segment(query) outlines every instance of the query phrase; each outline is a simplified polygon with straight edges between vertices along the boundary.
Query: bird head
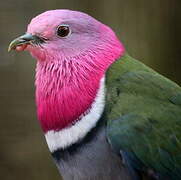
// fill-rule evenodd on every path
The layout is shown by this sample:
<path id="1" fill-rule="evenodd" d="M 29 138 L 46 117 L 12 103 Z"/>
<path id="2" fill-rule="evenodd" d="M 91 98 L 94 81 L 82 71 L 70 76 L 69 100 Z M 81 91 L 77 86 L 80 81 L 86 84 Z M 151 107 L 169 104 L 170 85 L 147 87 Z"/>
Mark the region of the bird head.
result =
<path id="1" fill-rule="evenodd" d="M 28 26 L 26 34 L 22 35 L 11 42 L 9 46 L 9 50 L 14 49 L 18 51 L 27 50 L 38 60 L 36 72 L 36 100 L 38 111 L 38 118 L 40 121 L 44 132 L 48 132 L 50 130 L 58 130 L 70 126 L 87 112 L 88 112 L 95 98 L 103 78 L 107 69 L 113 62 L 124 54 L 124 47 L 110 28 L 95 19 L 84 13 L 70 10 L 52 10 L 43 13 L 32 19 Z"/>
<path id="2" fill-rule="evenodd" d="M 101 51 L 106 54 L 106 50 L 110 54 L 116 54 L 118 57 L 124 49 L 118 40 L 116 36 L 112 30 L 107 26 L 86 14 L 81 12 L 66 10 L 52 10 L 43 13 L 32 19 L 27 29 L 27 33 L 19 37 L 12 41 L 9 47 L 9 50 L 14 49 L 18 51 L 27 50 L 33 55 L 36 59 L 45 61 L 46 60 L 56 60 L 69 59 L 81 55 L 87 54 L 87 52 L 96 52 Z"/>

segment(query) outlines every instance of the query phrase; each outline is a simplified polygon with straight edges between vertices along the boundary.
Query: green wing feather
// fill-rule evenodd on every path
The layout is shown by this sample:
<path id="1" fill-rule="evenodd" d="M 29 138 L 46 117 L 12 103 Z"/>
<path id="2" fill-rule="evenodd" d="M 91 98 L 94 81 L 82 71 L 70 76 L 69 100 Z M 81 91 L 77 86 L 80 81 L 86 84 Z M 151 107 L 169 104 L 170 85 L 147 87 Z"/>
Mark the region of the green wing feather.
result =
<path id="1" fill-rule="evenodd" d="M 112 147 L 118 151 L 120 150 L 133 153 L 145 166 L 151 168 L 160 173 L 173 179 L 181 179 L 181 88 L 175 83 L 159 74 L 143 64 L 127 55 L 125 56 L 113 64 L 107 73 L 107 95 L 106 116 L 108 120 L 107 133 L 108 139 Z"/>

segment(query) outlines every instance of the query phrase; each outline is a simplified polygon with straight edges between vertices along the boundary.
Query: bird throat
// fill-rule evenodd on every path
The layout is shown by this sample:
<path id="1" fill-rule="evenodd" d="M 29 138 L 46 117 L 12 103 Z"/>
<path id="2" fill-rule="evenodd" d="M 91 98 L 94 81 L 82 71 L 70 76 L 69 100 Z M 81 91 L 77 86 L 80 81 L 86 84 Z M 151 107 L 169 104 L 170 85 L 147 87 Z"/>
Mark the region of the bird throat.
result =
<path id="1" fill-rule="evenodd" d="M 36 94 L 37 112 L 40 123 L 44 132 L 45 133 L 52 130 L 54 131 L 58 131 L 72 126 L 90 111 L 92 105 L 95 99 L 100 86 L 100 82 L 104 75 L 103 71 L 97 71 L 92 72 L 90 68 L 86 70 L 85 68 L 81 69 L 77 64 L 70 64 L 74 62 L 64 62 L 64 64 L 47 63 L 43 62 L 39 62 L 37 65 L 36 82 Z"/>
<path id="2" fill-rule="evenodd" d="M 96 124 L 96 123 L 100 118 L 103 112 L 105 103 L 104 101 L 105 97 L 104 78 L 106 72 L 110 65 L 124 54 L 124 48 L 120 42 L 115 40 L 103 48 L 98 49 L 98 48 L 86 51 L 77 56 L 61 59 L 60 53 L 50 52 L 44 56 L 43 55 L 44 60 L 38 60 L 36 71 L 36 93 L 37 115 L 47 140 L 48 145 L 51 151 L 54 151 L 59 148 L 64 148 L 78 141 L 86 135 Z M 39 56 L 34 56 L 39 59 Z M 58 57 L 55 57 L 56 53 Z"/>
<path id="3" fill-rule="evenodd" d="M 99 88 L 93 103 L 91 105 L 89 109 L 81 115 L 75 123 L 71 126 L 65 128 L 58 131 L 51 130 L 45 133 L 46 140 L 49 148 L 52 153 L 58 150 L 67 148 L 72 145 L 75 144 L 84 138 L 97 124 L 97 123 L 101 117 L 104 110 L 105 104 L 105 77 L 102 77 L 99 84 Z"/>

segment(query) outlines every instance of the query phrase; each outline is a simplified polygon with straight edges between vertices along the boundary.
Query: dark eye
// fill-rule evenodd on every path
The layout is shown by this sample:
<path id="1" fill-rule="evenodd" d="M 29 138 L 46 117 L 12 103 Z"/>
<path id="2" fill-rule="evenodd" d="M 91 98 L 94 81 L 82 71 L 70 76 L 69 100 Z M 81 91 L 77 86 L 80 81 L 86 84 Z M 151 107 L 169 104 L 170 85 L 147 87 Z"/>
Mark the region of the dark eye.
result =
<path id="1" fill-rule="evenodd" d="M 65 36 L 69 35 L 70 31 L 70 29 L 68 25 L 60 25 L 57 29 L 57 35 L 61 37 L 67 37 Z"/>

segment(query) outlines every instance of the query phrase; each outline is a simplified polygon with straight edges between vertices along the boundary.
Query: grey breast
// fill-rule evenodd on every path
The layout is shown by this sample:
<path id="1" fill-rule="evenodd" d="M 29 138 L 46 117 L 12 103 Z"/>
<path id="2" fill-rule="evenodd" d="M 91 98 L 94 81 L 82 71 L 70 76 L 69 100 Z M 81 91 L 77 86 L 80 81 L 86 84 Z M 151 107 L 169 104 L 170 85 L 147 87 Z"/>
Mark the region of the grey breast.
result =
<path id="1" fill-rule="evenodd" d="M 126 180 L 130 179 L 127 171 L 123 166 L 121 161 L 121 157 L 114 152 L 112 150 L 106 139 L 106 131 L 105 126 L 104 126 L 100 128 L 98 132 L 94 134 L 93 138 L 91 138 L 91 140 L 87 142 L 82 142 L 82 144 L 75 148 L 77 149 L 70 152 L 71 151 L 59 151 L 59 157 L 61 157 L 57 160 L 56 158 L 56 163 L 59 170 L 64 180 Z"/>

